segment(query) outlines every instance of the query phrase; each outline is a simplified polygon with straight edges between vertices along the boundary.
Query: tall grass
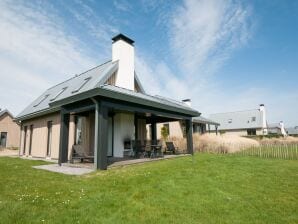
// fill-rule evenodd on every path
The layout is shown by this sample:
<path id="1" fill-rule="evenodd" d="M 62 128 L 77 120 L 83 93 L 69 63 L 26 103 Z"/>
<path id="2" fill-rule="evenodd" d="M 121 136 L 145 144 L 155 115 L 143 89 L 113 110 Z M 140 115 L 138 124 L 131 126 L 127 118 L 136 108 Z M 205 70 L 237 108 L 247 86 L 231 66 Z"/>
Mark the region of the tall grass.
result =
<path id="1" fill-rule="evenodd" d="M 224 153 L 232 153 L 253 147 L 257 147 L 261 145 L 260 144 L 259 142 L 255 140 L 242 137 L 238 136 L 226 135 L 215 135 L 203 134 L 205 135 L 194 134 L 193 138 L 194 146 L 194 150 L 198 152 L 203 152 Z"/>
<path id="2" fill-rule="evenodd" d="M 258 147 L 252 147 L 248 149 L 242 150 L 232 154 L 230 155 L 239 156 L 255 156 L 263 158 L 273 158 L 282 159 L 297 160 L 298 158 L 298 144 L 263 144 Z"/>
<path id="3" fill-rule="evenodd" d="M 270 158 L 289 159 L 298 160 L 298 138 L 293 137 L 279 138 L 274 138 L 258 140 L 251 139 L 249 138 L 231 135 L 217 135 L 203 134 L 205 135 L 194 134 L 193 138 L 194 148 L 194 152 L 203 152 L 221 154 L 229 154 L 235 156 L 255 156 L 263 158 Z M 186 149 L 186 139 L 180 138 L 172 138 L 168 140 L 175 142 L 174 143 L 175 145 L 180 149 Z"/>

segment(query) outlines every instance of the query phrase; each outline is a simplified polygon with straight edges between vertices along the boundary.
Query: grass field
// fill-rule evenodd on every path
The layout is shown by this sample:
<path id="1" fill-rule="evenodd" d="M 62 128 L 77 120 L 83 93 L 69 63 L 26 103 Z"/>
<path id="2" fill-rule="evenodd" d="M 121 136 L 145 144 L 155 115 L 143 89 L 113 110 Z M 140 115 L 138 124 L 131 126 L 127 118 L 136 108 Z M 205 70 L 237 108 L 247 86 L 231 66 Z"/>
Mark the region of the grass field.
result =
<path id="1" fill-rule="evenodd" d="M 196 154 L 194 158 L 186 157 L 96 172 L 85 176 L 69 176 L 33 169 L 31 165 L 38 165 L 46 162 L 25 160 L 14 158 L 0 158 L 0 223 L 271 223 L 298 223 L 298 161 L 288 160 L 265 159 L 253 157 L 233 157 L 225 155 L 207 154 L 202 154 Z"/>

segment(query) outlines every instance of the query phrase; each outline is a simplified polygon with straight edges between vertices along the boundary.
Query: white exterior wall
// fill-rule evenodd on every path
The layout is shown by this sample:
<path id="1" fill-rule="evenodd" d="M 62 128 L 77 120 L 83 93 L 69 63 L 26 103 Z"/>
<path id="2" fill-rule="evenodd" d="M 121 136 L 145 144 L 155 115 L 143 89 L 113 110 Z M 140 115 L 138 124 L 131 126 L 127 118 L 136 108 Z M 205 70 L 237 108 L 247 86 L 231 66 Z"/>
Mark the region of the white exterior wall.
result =
<path id="1" fill-rule="evenodd" d="M 115 85 L 124 88 L 135 91 L 134 90 L 134 46 L 122 40 L 118 40 L 112 44 L 112 61 L 118 61 L 119 66 L 118 69 L 116 76 L 116 81 Z"/>
<path id="2" fill-rule="evenodd" d="M 241 129 L 237 130 L 223 130 L 225 133 L 222 135 L 230 135 L 243 136 L 247 136 L 247 129 Z M 260 127 L 259 129 L 256 129 L 256 135 L 263 135 L 263 131 Z M 212 133 L 215 133 L 215 131 L 212 131 Z M 220 133 L 220 131 L 217 132 Z"/>
<path id="3" fill-rule="evenodd" d="M 134 114 L 122 113 L 117 113 L 114 118 L 114 157 L 123 157 L 124 145 L 124 140 L 127 139 L 134 139 L 134 130 L 135 132 L 134 123 Z"/>

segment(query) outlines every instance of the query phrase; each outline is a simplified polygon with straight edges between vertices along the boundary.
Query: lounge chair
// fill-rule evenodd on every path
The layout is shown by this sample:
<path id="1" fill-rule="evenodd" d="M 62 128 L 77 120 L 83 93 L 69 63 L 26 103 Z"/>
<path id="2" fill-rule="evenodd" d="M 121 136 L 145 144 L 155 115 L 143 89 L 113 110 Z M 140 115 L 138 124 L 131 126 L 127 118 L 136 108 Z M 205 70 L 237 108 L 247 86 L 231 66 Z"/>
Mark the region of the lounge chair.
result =
<path id="1" fill-rule="evenodd" d="M 81 162 L 84 162 L 84 160 L 94 161 L 94 156 L 92 155 L 88 155 L 82 145 L 73 145 L 72 148 L 71 159 L 71 163 L 73 163 L 74 159 L 80 159 Z"/>
<path id="2" fill-rule="evenodd" d="M 173 154 L 177 153 L 175 152 L 178 151 L 178 147 L 175 147 L 173 143 L 174 142 L 166 142 L 166 144 L 165 153 L 170 152 Z"/>

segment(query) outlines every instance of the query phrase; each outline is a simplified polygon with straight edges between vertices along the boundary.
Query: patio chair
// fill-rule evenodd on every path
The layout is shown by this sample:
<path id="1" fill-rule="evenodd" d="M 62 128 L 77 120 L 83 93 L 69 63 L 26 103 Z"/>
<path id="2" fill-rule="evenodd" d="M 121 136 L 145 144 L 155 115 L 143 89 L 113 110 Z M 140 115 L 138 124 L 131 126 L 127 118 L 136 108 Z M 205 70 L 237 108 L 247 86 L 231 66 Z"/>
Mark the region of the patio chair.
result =
<path id="1" fill-rule="evenodd" d="M 84 160 L 89 160 L 94 161 L 94 156 L 92 155 L 88 155 L 86 152 L 86 151 L 82 145 L 73 145 L 72 147 L 71 160 L 70 160 L 72 164 L 74 161 L 74 159 L 78 159 L 82 162 L 84 162 Z"/>
<path id="2" fill-rule="evenodd" d="M 138 158 L 141 155 L 143 155 L 143 157 L 146 157 L 146 153 L 147 155 L 145 148 L 145 144 L 144 146 L 141 142 L 141 140 L 132 140 L 132 146 L 134 154 L 134 157 Z"/>
<path id="3" fill-rule="evenodd" d="M 173 143 L 174 142 L 166 142 L 166 144 L 165 153 L 170 152 L 173 154 L 177 153 L 175 152 L 178 151 L 178 147 L 175 147 Z"/>

